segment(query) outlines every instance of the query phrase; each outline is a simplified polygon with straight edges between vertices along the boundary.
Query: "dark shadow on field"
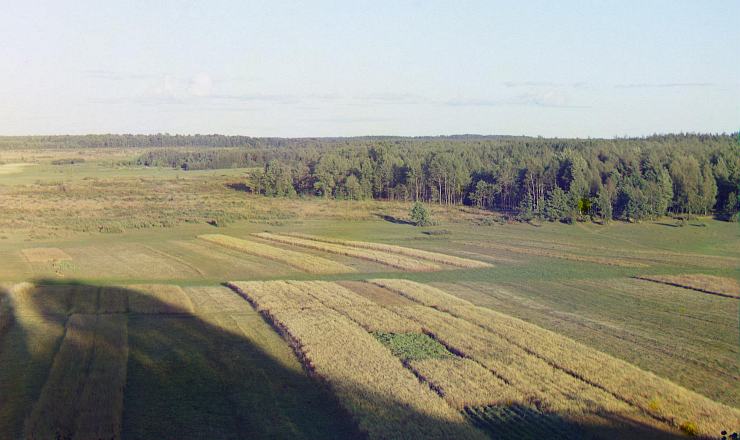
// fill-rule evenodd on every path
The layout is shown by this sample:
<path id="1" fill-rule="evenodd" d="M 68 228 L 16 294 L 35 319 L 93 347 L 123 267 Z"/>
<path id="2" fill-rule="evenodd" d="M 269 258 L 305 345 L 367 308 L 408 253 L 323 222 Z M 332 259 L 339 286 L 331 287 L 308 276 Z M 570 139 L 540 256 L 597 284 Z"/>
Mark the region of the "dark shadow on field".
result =
<path id="1" fill-rule="evenodd" d="M 246 438 L 327 439 L 366 438 L 323 381 L 288 366 L 258 345 L 259 334 L 248 326 L 264 328 L 263 316 L 253 313 L 250 305 L 244 301 L 247 328 L 237 331 L 210 316 L 197 316 L 188 310 L 164 303 L 143 292 L 125 288 L 102 287 L 71 282 L 61 284 L 56 280 L 36 280 L 36 287 L 21 295 L 0 289 L 0 438 L 81 439 L 113 438 L 136 439 L 235 439 Z M 560 438 L 680 438 L 675 434 L 632 423 L 618 427 L 568 423 L 552 425 Z M 527 439 L 530 432 L 541 433 L 543 418 L 524 418 L 484 424 L 475 423 L 493 438 Z M 96 323 L 92 345 L 83 338 L 73 338 L 78 320 Z M 449 428 L 448 423 L 420 413 L 413 415 L 431 427 Z M 399 401 L 384 399 L 386 413 L 394 415 L 404 404 Z M 126 326 L 124 343 L 115 338 L 117 325 Z M 48 339 L 45 351 L 39 344 L 39 332 L 56 329 L 43 335 Z M 132 312 L 132 304 L 145 304 L 150 313 Z M 378 400 L 369 390 L 358 387 L 356 393 Z M 116 396 L 122 396 L 123 411 L 115 408 Z M 539 438 L 549 438 L 547 423 Z M 116 358 L 122 369 L 116 374 Z M 116 377 L 124 386 L 115 387 Z"/>
<path id="2" fill-rule="evenodd" d="M 668 223 L 663 222 L 655 222 L 654 224 L 662 226 L 670 227 L 675 228 L 681 227 L 679 226 L 681 225 Z"/>
<path id="3" fill-rule="evenodd" d="M 414 223 L 410 221 L 393 216 L 385 214 L 375 214 L 375 216 L 384 220 L 385 221 L 396 224 L 410 225 L 414 225 Z"/>
<path id="4" fill-rule="evenodd" d="M 241 192 L 245 192 L 252 193 L 253 189 L 249 186 L 244 183 L 240 182 L 236 182 L 234 183 L 228 183 L 227 182 L 226 187 L 233 190 Z"/>

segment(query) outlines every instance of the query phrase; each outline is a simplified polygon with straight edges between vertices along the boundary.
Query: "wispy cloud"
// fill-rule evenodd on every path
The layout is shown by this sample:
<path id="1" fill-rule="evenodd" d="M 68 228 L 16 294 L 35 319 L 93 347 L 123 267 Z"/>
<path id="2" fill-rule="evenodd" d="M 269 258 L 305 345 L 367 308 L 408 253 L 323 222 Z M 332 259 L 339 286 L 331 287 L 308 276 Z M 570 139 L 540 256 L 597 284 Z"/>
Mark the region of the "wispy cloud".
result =
<path id="1" fill-rule="evenodd" d="M 135 80 L 149 80 L 158 78 L 159 76 L 154 74 L 136 73 L 117 72 L 117 71 L 98 69 L 93 69 L 91 70 L 84 70 L 83 73 L 86 77 L 92 79 L 116 81 Z"/>
<path id="2" fill-rule="evenodd" d="M 582 81 L 576 82 L 561 83 L 557 82 L 541 81 L 507 81 L 503 83 L 506 87 L 511 88 L 540 88 L 544 87 L 551 88 L 581 88 L 587 85 L 587 83 Z"/>
<path id="3" fill-rule="evenodd" d="M 461 98 L 453 99 L 442 102 L 443 105 L 451 106 L 470 107 L 518 106 L 527 106 L 553 108 L 588 108 L 591 106 L 573 104 L 569 96 L 565 93 L 556 89 L 546 89 L 548 90 L 531 91 L 514 96 L 496 99 L 492 98 Z"/>
<path id="4" fill-rule="evenodd" d="M 715 85 L 714 83 L 700 82 L 686 82 L 682 83 L 678 82 L 669 82 L 665 83 L 635 83 L 617 84 L 613 87 L 618 88 L 681 88 L 704 87 L 711 87 Z"/>

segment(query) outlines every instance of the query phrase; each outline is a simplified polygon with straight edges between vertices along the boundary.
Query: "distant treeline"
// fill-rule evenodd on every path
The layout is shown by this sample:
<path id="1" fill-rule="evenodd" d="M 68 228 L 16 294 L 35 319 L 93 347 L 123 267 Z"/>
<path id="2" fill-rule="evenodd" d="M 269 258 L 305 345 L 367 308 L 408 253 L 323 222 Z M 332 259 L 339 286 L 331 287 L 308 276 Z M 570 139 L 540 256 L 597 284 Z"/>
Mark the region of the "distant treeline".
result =
<path id="1" fill-rule="evenodd" d="M 444 204 L 468 204 L 514 214 L 523 219 L 540 218 L 568 221 L 589 216 L 607 221 L 611 219 L 637 220 L 669 214 L 710 214 L 729 219 L 737 216 L 740 179 L 740 142 L 736 134 L 687 134 L 659 135 L 641 138 L 595 139 L 553 139 L 528 137 L 467 135 L 436 137 L 274 138 L 213 135 L 119 135 L 0 137 L 0 148 L 145 148 L 149 150 L 134 161 L 139 165 L 175 167 L 186 169 L 209 169 L 258 166 L 262 169 L 253 175 L 250 183 L 254 191 L 270 196 L 315 195 L 325 197 L 356 199 L 366 198 L 416 200 Z"/>
<path id="2" fill-rule="evenodd" d="M 740 181 L 740 148 L 736 135 L 667 135 L 646 138 L 603 140 L 519 138 L 397 139 L 371 142 L 359 141 L 353 146 L 320 150 L 284 148 L 261 157 L 268 162 L 252 178 L 253 190 L 269 196 L 291 196 L 297 194 L 312 194 L 325 197 L 356 199 L 366 198 L 416 200 L 442 204 L 466 204 L 509 213 L 523 220 L 538 218 L 568 222 L 589 217 L 607 221 L 614 219 L 632 221 L 659 217 L 669 214 L 712 214 L 725 219 L 737 218 Z"/>

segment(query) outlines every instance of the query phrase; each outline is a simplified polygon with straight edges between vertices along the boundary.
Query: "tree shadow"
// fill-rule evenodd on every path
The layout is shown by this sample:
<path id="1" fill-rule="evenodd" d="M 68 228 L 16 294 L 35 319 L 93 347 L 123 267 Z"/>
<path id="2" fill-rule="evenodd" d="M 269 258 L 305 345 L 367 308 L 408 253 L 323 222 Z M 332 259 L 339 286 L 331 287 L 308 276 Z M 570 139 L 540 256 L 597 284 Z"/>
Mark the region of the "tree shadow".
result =
<path id="1" fill-rule="evenodd" d="M 235 182 L 233 183 L 227 183 L 225 186 L 230 189 L 241 192 L 246 192 L 250 193 L 254 192 L 252 188 L 248 185 L 242 182 Z"/>
<path id="2" fill-rule="evenodd" d="M 385 221 L 396 224 L 409 225 L 414 225 L 414 223 L 410 221 L 393 216 L 386 214 L 382 214 L 376 213 L 375 216 Z"/>
<path id="3" fill-rule="evenodd" d="M 654 222 L 654 224 L 667 227 L 678 228 L 681 226 L 677 224 L 675 224 L 667 223 L 663 222 Z"/>
<path id="4" fill-rule="evenodd" d="M 273 331 L 272 324 L 235 293 L 216 286 L 235 297 L 208 305 L 191 295 L 187 302 L 169 292 L 154 294 L 147 288 L 103 287 L 81 283 L 42 279 L 23 289 L 0 289 L 0 438 L 67 439 L 219 439 L 260 438 L 351 439 L 367 437 L 325 383 L 302 369 L 287 344 Z M 638 430 L 567 423 L 556 425 L 559 438 L 583 438 L 584 431 L 591 438 L 679 438 L 673 433 L 641 425 Z M 493 438 L 519 438 L 544 422 L 542 418 L 525 418 L 519 421 L 479 426 Z M 356 393 L 384 403 L 384 414 L 401 414 L 406 403 L 372 394 L 370 390 L 358 386 Z M 415 413 L 434 432 L 450 432 L 450 422 Z"/>

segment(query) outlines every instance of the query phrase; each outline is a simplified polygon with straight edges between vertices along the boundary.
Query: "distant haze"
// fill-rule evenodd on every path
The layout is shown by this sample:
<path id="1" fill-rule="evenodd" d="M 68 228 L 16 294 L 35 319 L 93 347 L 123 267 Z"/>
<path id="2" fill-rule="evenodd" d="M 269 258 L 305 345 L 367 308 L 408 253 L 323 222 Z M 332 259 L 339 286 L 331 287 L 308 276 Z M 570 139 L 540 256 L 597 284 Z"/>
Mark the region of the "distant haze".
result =
<path id="1" fill-rule="evenodd" d="M 0 17 L 0 135 L 108 133 L 215 133 L 272 136 L 433 135 L 463 133 L 589 137 L 635 136 L 671 132 L 735 132 L 740 126 L 740 2 L 687 0 L 599 2 L 571 1 L 321 1 L 299 2 L 277 1 L 126 1 L 70 1 L 7 2 Z"/>

